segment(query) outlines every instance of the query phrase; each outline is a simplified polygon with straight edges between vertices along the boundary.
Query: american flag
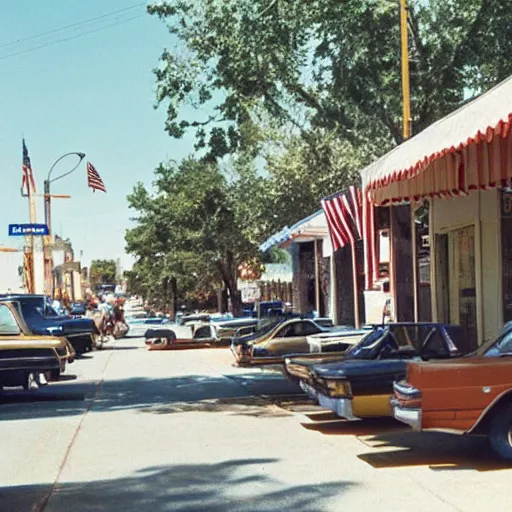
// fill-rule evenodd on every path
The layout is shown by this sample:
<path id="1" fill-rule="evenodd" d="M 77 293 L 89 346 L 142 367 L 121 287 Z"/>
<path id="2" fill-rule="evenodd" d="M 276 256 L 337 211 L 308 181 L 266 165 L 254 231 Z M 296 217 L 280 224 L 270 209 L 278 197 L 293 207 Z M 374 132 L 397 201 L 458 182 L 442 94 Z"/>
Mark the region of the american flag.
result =
<path id="1" fill-rule="evenodd" d="M 376 277 L 376 261 L 374 218 L 374 208 L 367 193 L 362 193 L 361 189 L 352 186 L 344 193 L 339 193 L 326 198 L 321 201 L 326 216 L 334 251 L 339 250 L 348 244 L 352 244 L 363 238 L 365 249 L 365 288 L 371 290 Z"/>
<path id="2" fill-rule="evenodd" d="M 22 162 L 22 193 L 25 189 L 28 196 L 36 192 L 34 177 L 30 159 L 24 138 L 22 141 L 22 155 L 23 153 Z"/>
<path id="3" fill-rule="evenodd" d="M 362 195 L 361 190 L 351 185 L 346 193 L 339 193 L 324 199 L 322 199 L 321 203 L 325 213 L 333 245 L 335 251 L 362 238 L 363 234 L 362 229 Z"/>
<path id="4" fill-rule="evenodd" d="M 93 191 L 98 190 L 102 191 L 106 193 L 107 191 L 105 186 L 100 176 L 93 165 L 89 162 L 87 162 L 87 179 L 88 185 Z"/>

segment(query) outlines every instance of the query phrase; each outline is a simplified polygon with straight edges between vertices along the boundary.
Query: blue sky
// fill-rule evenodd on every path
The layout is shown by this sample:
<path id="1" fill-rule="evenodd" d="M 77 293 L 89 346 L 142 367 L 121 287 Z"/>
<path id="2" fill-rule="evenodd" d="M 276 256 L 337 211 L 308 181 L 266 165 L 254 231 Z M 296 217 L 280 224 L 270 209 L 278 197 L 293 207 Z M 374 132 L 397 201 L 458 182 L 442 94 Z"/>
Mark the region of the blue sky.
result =
<path id="1" fill-rule="evenodd" d="M 144 5 L 92 22 L 24 41 L 19 40 L 135 5 L 137 0 L 0 0 L 0 166 L 2 185 L 0 189 L 0 244 L 18 248 L 23 241 L 6 236 L 8 223 L 28 222 L 28 202 L 20 196 L 21 174 L 21 138 L 25 136 L 39 192 L 50 167 L 59 156 L 70 151 L 83 151 L 104 180 L 109 193 L 93 192 L 86 185 L 85 163 L 71 175 L 52 185 L 52 193 L 72 194 L 72 199 L 55 199 L 52 204 L 53 232 L 71 238 L 76 253 L 83 251 L 82 263 L 87 264 L 93 258 L 122 258 L 125 268 L 130 260 L 124 254 L 124 232 L 130 224 L 126 197 L 136 181 L 151 182 L 153 170 L 162 160 L 182 158 L 193 151 L 192 137 L 177 142 L 164 132 L 165 109 L 154 110 L 154 77 L 152 72 L 164 47 L 173 47 L 173 39 L 162 21 L 146 13 Z M 118 22 L 124 23 L 34 51 L 4 58 L 9 55 Z M 71 158 L 54 170 L 55 175 L 70 169 L 74 162 Z M 38 197 L 37 210 L 38 220 L 43 221 L 43 201 Z M 141 14 L 139 18 L 124 22 Z"/>

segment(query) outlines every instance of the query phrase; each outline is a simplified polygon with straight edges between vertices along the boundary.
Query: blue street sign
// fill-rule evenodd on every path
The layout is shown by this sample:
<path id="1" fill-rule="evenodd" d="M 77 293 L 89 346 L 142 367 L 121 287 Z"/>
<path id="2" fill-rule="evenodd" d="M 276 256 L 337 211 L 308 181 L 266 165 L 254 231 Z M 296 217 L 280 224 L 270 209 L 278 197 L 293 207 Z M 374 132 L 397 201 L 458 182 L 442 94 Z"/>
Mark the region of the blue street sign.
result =
<path id="1" fill-rule="evenodd" d="M 41 236 L 49 234 L 49 230 L 47 224 L 9 224 L 9 236 L 24 236 L 28 235 Z"/>

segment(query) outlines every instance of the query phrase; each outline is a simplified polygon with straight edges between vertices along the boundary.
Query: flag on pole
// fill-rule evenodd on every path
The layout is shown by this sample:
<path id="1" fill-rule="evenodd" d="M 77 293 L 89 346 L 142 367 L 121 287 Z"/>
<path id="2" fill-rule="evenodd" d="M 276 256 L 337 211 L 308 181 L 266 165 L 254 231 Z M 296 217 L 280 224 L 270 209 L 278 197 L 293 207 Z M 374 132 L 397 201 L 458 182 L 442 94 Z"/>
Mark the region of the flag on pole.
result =
<path id="1" fill-rule="evenodd" d="M 93 191 L 98 190 L 102 191 L 106 193 L 107 191 L 105 186 L 99 174 L 96 170 L 94 166 L 89 162 L 87 162 L 87 179 L 88 185 Z"/>
<path id="2" fill-rule="evenodd" d="M 325 213 L 328 224 L 334 251 L 338 250 L 348 244 L 352 244 L 357 240 L 361 239 L 363 235 L 362 228 L 362 195 L 361 190 L 351 185 L 346 193 L 339 193 L 327 198 L 323 199 L 321 203 Z"/>
<path id="3" fill-rule="evenodd" d="M 35 194 L 36 190 L 35 183 L 30 159 L 24 138 L 22 140 L 22 155 L 23 153 L 22 162 L 22 192 L 25 191 L 27 195 Z"/>

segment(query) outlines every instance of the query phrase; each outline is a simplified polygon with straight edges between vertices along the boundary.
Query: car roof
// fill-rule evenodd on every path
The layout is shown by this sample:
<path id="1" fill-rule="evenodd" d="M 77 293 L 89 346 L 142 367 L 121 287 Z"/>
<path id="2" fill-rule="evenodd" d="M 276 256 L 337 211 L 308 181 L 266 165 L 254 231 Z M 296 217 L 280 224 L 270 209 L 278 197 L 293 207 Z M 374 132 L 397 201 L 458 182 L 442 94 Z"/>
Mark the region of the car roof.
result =
<path id="1" fill-rule="evenodd" d="M 370 324 L 372 328 L 383 327 L 441 327 L 451 327 L 460 328 L 460 326 L 455 324 L 451 324 L 438 322 L 392 322 L 388 323 L 380 323 Z"/>

